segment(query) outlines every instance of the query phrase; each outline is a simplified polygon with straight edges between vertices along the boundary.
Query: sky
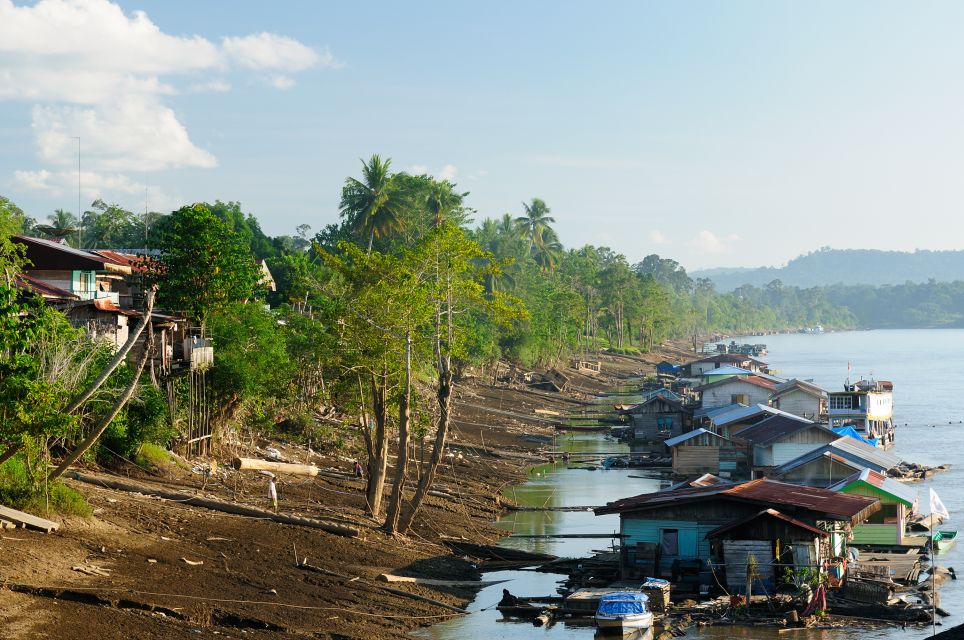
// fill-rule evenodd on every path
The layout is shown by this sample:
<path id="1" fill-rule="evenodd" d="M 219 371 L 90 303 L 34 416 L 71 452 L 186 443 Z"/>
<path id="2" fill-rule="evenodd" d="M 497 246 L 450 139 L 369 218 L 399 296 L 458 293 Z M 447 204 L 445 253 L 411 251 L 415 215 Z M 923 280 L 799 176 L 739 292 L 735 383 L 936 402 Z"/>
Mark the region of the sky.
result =
<path id="1" fill-rule="evenodd" d="M 317 230 L 337 220 L 341 186 L 373 152 L 392 159 L 393 170 L 429 173 L 467 190 L 477 219 L 521 214 L 523 202 L 539 196 L 549 204 L 564 246 L 607 245 L 635 262 L 652 253 L 674 258 L 688 268 L 777 265 L 817 248 L 964 249 L 964 125 L 964 3 L 704 1 L 554 2 L 335 2 L 235 0 L 43 0 L 31 2 L 0 0 L 0 192 L 40 220 L 57 208 L 78 211 L 78 136 L 82 209 L 97 197 L 132 209 L 168 211 L 194 201 L 240 201 L 270 235 L 291 234 L 300 223 Z"/>

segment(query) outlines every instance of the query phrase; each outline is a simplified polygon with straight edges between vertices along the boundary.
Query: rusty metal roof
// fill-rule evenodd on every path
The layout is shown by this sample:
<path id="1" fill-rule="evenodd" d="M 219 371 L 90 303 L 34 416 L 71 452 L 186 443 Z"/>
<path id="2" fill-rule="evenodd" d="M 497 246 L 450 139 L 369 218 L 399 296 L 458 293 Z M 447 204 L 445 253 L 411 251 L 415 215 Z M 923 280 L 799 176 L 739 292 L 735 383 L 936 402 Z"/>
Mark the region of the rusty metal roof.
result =
<path id="1" fill-rule="evenodd" d="M 726 532 L 763 517 L 771 517 L 780 519 L 797 527 L 808 531 L 822 537 L 827 537 L 829 533 L 813 526 L 782 513 L 772 508 L 768 508 L 737 521 L 723 525 L 708 532 L 705 537 L 707 539 L 717 537 Z"/>
<path id="2" fill-rule="evenodd" d="M 732 376 L 697 387 L 696 390 L 701 391 L 705 389 L 732 383 L 746 383 L 772 391 L 777 386 L 777 382 L 756 375 L 744 376 Z"/>
<path id="3" fill-rule="evenodd" d="M 767 507 L 789 507 L 805 509 L 825 514 L 831 519 L 858 521 L 879 510 L 880 506 L 878 499 L 835 492 L 820 488 L 794 485 L 762 478 L 734 485 L 716 485 L 708 487 L 686 488 L 670 491 L 644 494 L 611 502 L 595 510 L 596 515 L 649 510 L 673 504 L 697 502 L 718 498 L 723 498 L 757 504 Z"/>
<path id="4" fill-rule="evenodd" d="M 54 286 L 36 278 L 21 273 L 16 275 L 15 284 L 19 289 L 34 292 L 46 298 L 52 298 L 68 300 L 76 300 L 80 298 L 71 292 Z"/>

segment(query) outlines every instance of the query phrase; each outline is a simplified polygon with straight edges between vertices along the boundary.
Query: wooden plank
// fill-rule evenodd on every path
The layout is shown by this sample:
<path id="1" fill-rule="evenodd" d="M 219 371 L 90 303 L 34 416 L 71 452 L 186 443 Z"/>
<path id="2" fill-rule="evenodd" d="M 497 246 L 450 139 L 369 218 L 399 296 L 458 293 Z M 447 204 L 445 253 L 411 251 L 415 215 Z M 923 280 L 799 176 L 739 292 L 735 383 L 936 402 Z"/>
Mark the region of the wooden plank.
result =
<path id="1" fill-rule="evenodd" d="M 484 581 L 472 580 L 443 580 L 402 576 L 390 574 L 380 574 L 377 578 L 379 581 L 392 583 L 409 583 L 426 586 L 461 587 L 485 587 L 507 582 L 507 580 Z"/>
<path id="2" fill-rule="evenodd" d="M 55 522 L 41 518 L 4 506 L 0 506 L 0 518 L 10 522 L 23 525 L 29 528 L 42 531 L 46 533 L 59 529 L 59 524 Z"/>

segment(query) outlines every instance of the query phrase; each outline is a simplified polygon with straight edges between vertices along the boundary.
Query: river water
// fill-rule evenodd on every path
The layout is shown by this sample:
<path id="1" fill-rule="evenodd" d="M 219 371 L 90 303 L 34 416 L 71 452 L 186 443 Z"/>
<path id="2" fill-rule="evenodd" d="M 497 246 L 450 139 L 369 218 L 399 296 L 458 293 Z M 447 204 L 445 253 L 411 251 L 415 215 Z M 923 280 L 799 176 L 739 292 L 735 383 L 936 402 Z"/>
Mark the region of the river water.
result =
<path id="1" fill-rule="evenodd" d="M 847 363 L 851 362 L 851 379 L 872 376 L 894 382 L 894 409 L 897 432 L 893 452 L 904 460 L 932 465 L 951 463 L 954 468 L 914 487 L 920 489 L 922 509 L 927 509 L 928 487 L 935 488 L 952 514 L 951 527 L 964 515 L 964 377 L 959 369 L 964 365 L 964 330 L 882 330 L 811 335 L 797 334 L 773 335 L 746 340 L 767 343 L 770 353 L 764 358 L 781 376 L 809 379 L 829 389 L 839 389 L 848 376 Z M 486 573 L 484 579 L 509 581 L 483 588 L 469 608 L 472 613 L 417 632 L 417 636 L 434 640 L 477 639 L 594 638 L 595 628 L 582 624 L 559 623 L 549 628 L 535 628 L 528 622 L 505 621 L 494 608 L 504 587 L 519 596 L 555 595 L 561 575 L 514 570 Z M 508 496 L 525 506 L 598 506 L 610 501 L 659 489 L 661 481 L 637 469 L 587 470 L 558 463 L 530 469 L 528 483 L 509 489 Z M 515 535 L 606 534 L 618 531 L 618 515 L 595 517 L 591 511 L 569 512 L 511 512 L 497 523 Z M 568 557 L 584 557 L 609 546 L 611 540 L 602 538 L 535 539 L 509 536 L 502 545 Z M 827 631 L 794 633 L 796 639 L 855 640 L 859 638 L 908 639 L 930 637 L 930 629 L 883 627 L 876 631 Z M 625 453 L 628 447 L 598 434 L 560 435 L 556 447 L 578 453 Z M 964 622 L 964 580 L 947 582 L 942 590 L 942 607 L 955 615 L 946 619 L 946 627 Z M 699 632 L 691 630 L 687 638 L 778 638 L 774 629 L 718 627 Z M 941 564 L 964 569 L 964 543 L 939 558 Z M 632 397 L 604 398 L 603 403 L 632 402 Z"/>

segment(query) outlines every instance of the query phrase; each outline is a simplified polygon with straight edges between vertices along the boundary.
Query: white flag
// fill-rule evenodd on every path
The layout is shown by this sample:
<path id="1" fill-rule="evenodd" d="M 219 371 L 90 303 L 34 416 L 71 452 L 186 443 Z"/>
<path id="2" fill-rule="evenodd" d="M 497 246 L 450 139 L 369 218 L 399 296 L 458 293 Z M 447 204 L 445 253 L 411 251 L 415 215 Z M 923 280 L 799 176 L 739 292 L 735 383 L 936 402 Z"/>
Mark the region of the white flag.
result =
<path id="1" fill-rule="evenodd" d="M 939 515 L 945 519 L 949 519 L 950 515 L 947 509 L 934 489 L 932 488 L 929 490 L 930 494 L 930 512 L 932 516 Z"/>

